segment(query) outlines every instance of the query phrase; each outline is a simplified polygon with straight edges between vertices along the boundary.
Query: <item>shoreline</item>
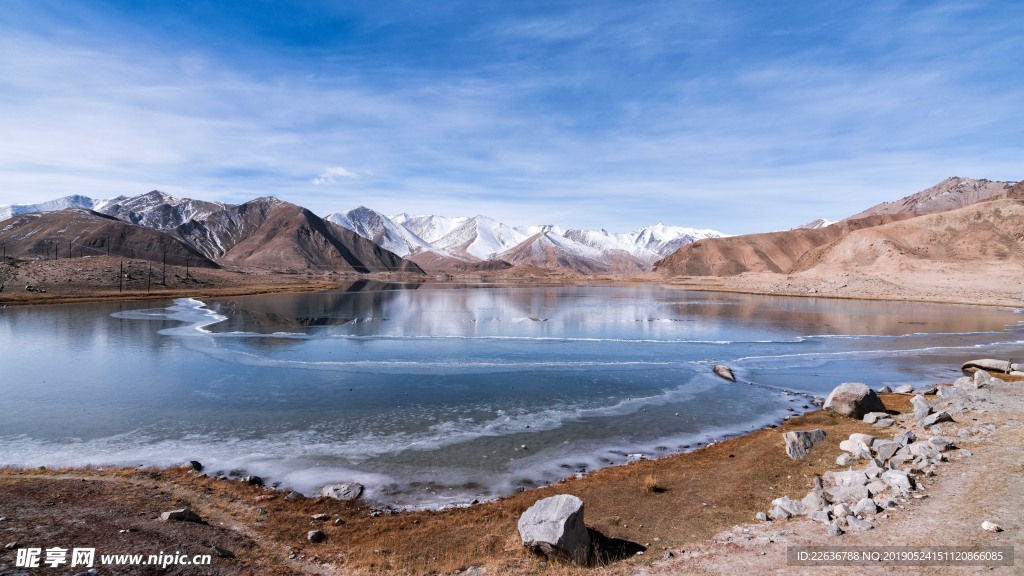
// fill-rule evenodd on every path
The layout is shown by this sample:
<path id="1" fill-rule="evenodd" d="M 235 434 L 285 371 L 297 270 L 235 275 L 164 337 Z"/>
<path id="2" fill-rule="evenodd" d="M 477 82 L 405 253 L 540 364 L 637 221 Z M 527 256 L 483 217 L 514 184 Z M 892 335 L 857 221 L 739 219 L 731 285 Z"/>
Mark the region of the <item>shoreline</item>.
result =
<path id="1" fill-rule="evenodd" d="M 325 512 L 344 520 L 344 524 L 321 528 L 328 533 L 328 542 L 339 546 L 350 540 L 364 546 L 358 534 L 364 533 L 379 548 L 381 538 L 397 549 L 405 537 L 409 546 L 403 553 L 447 574 L 481 561 L 480 550 L 443 561 L 426 560 L 430 545 L 442 533 L 457 527 L 459 547 L 474 548 L 470 544 L 479 537 L 477 526 L 482 522 L 487 530 L 501 530 L 501 547 L 487 551 L 503 563 L 498 573 L 534 573 L 545 566 L 516 545 L 515 520 L 536 499 L 558 493 L 574 493 L 588 502 L 587 525 L 608 537 L 633 543 L 661 555 L 661 549 L 676 548 L 753 517 L 754 511 L 766 507 L 767 500 L 753 496 L 770 485 L 776 489 L 799 490 L 810 476 L 834 466 L 828 453 L 802 463 L 786 459 L 780 443 L 783 432 L 814 426 L 828 430 L 827 444 L 834 444 L 851 431 L 871 431 L 871 426 L 821 410 L 813 410 L 770 426 L 717 441 L 688 452 L 605 467 L 579 477 L 570 476 L 558 482 L 471 505 L 429 510 L 394 510 L 378 507 L 367 501 L 345 502 L 317 497 L 288 501 L 282 490 L 249 485 L 241 479 L 218 478 L 188 472 L 180 467 L 162 468 L 83 467 L 44 469 L 0 467 L 0 512 L 13 520 L 2 494 L 10 491 L 12 483 L 24 488 L 51 484 L 113 483 L 130 492 L 154 482 L 164 493 L 166 484 L 204 498 L 193 507 L 204 519 L 243 506 L 245 518 L 259 518 L 259 508 L 289 516 L 279 535 L 286 535 L 278 544 L 302 548 L 309 515 Z M 904 412 L 910 408 L 908 395 L 885 395 L 888 408 Z M 676 537 L 667 536 L 681 517 L 705 516 Z M 640 556 L 611 564 L 637 567 L 657 558 Z M 644 477 L 655 476 L 661 489 L 652 495 L 643 489 Z M 375 567 L 372 558 L 356 554 L 360 571 Z M 719 482 L 711 471 L 722 468 L 734 481 Z M 101 500 L 91 506 L 102 511 L 112 504 Z M 36 505 L 46 509 L 46 498 L 37 498 Z M 309 561 L 310 557 L 288 559 Z"/>
<path id="2" fill-rule="evenodd" d="M 877 301 L 895 301 L 995 307 L 1024 307 L 1024 281 L 1011 271 L 977 276 L 969 270 L 933 272 L 919 271 L 885 275 L 869 271 L 817 274 L 746 273 L 738 276 L 709 277 L 687 276 L 665 276 L 653 271 L 632 275 L 606 275 L 584 276 L 530 273 L 520 276 L 509 273 L 429 274 L 424 276 L 385 272 L 364 274 L 334 272 L 323 270 L 294 270 L 280 273 L 261 270 L 192 269 L 187 274 L 180 266 L 154 272 L 151 262 L 98 256 L 58 260 L 16 260 L 9 258 L 0 264 L 0 306 L 11 306 L 129 300 L 156 300 L 180 297 L 220 297 L 293 292 L 298 293 L 341 289 L 362 282 L 410 282 L 419 284 L 548 285 L 656 284 L 670 289 L 785 297 Z M 45 290 L 42 294 L 26 291 L 22 284 Z M 118 271 L 126 270 L 126 279 L 119 282 Z"/>
<path id="3" fill-rule="evenodd" d="M 120 293 L 99 292 L 69 295 L 46 292 L 42 294 L 18 294 L 0 293 L 0 307 L 49 305 L 102 302 L 164 300 L 188 297 L 197 299 L 257 295 L 324 292 L 343 289 L 357 282 L 398 283 L 413 283 L 423 285 L 437 285 L 470 283 L 488 286 L 510 285 L 515 286 L 604 285 L 625 285 L 646 284 L 659 285 L 665 288 L 699 292 L 794 298 L 809 298 L 881 302 L 903 302 L 960 306 L 976 306 L 998 308 L 1024 308 L 1024 294 L 1020 300 L 993 301 L 989 299 L 969 299 L 908 297 L 897 295 L 857 294 L 825 294 L 767 290 L 721 285 L 708 286 L 700 283 L 675 282 L 671 279 L 621 278 L 554 278 L 541 280 L 529 278 L 520 279 L 490 278 L 481 280 L 476 278 L 426 279 L 414 277 L 382 276 L 353 276 L 337 280 L 319 280 L 309 283 L 260 284 L 247 286 L 188 288 L 154 291 L 128 291 Z"/>
<path id="4" fill-rule="evenodd" d="M 799 568 L 786 564 L 784 544 L 876 545 L 875 533 L 909 546 L 920 540 L 912 535 L 938 530 L 938 517 L 912 512 L 928 505 L 941 510 L 945 502 L 926 499 L 933 490 L 957 491 L 957 482 L 968 476 L 975 481 L 995 481 L 995 476 L 973 468 L 973 475 L 943 472 L 920 481 L 924 499 L 910 498 L 872 531 L 848 534 L 832 541 L 820 523 L 804 518 L 757 523 L 753 514 L 770 509 L 770 500 L 785 495 L 799 497 L 817 476 L 838 468 L 839 443 L 852 433 L 888 435 L 867 423 L 816 409 L 765 428 L 718 441 L 689 452 L 601 468 L 585 475 L 473 505 L 431 510 L 389 510 L 365 501 L 347 502 L 321 497 L 291 499 L 283 491 L 251 485 L 240 479 L 215 478 L 179 468 L 122 468 L 0 469 L 0 532 L 13 533 L 20 546 L 49 545 L 55 532 L 82 538 L 84 527 L 67 524 L 66 518 L 88 513 L 93 520 L 88 529 L 98 547 L 107 552 L 142 548 L 142 540 L 196 554 L 217 547 L 231 551 L 232 558 L 213 558 L 220 574 L 350 574 L 375 573 L 454 574 L 477 566 L 490 574 L 579 574 L 578 569 L 538 559 L 521 547 L 515 525 L 520 514 L 537 499 L 557 494 L 575 494 L 586 502 L 586 525 L 602 537 L 623 543 L 631 552 L 589 572 L 600 574 L 730 574 L 756 566 L 759 573 L 845 574 L 848 568 Z M 995 391 L 984 389 L 979 403 L 958 416 L 948 434 L 965 425 L 981 432 L 958 441 L 982 457 L 990 421 L 998 422 L 1000 431 L 1014 435 L 1002 443 L 1014 447 L 1024 435 L 1016 417 L 1024 413 L 1024 378 L 1016 377 Z M 802 462 L 786 458 L 781 437 L 786 431 L 823 428 L 827 435 Z M 156 517 L 160 511 L 185 506 L 198 512 L 206 525 L 162 524 Z M 908 425 L 910 394 L 883 394 L 882 399 L 900 427 Z M 119 505 L 127 500 L 144 502 L 141 515 L 118 515 Z M 306 542 L 306 532 L 315 528 L 327 535 L 324 543 Z M 971 466 L 972 460 L 958 453 L 949 466 Z M 10 565 L 14 552 L 0 552 L 0 569 Z M 989 490 L 976 490 L 963 498 L 984 500 Z M 659 489 L 644 490 L 648 478 L 653 478 Z M 99 496 L 83 503 L 82 491 Z M 894 533 L 889 524 L 903 527 Z"/>
<path id="5" fill-rule="evenodd" d="M 614 453 L 627 456 L 625 461 L 609 463 L 580 471 L 570 472 L 570 468 L 560 465 L 566 475 L 551 480 L 540 477 L 522 478 L 529 482 L 503 491 L 491 484 L 490 495 L 464 495 L 455 500 L 438 498 L 404 502 L 387 501 L 384 494 L 367 498 L 370 489 L 368 485 L 359 501 L 370 508 L 398 513 L 441 512 L 495 502 L 519 494 L 553 487 L 575 479 L 582 479 L 602 470 L 629 465 L 639 461 L 659 461 L 692 453 L 719 443 L 737 439 L 758 432 L 765 432 L 778 429 L 793 419 L 819 412 L 820 407 L 802 411 L 782 412 L 784 415 L 758 427 L 740 426 L 713 434 L 703 432 L 695 435 L 704 439 L 693 441 L 684 448 L 675 449 L 666 447 L 665 437 L 649 442 L 651 446 L 658 445 L 662 450 L 654 448 L 630 454 L 617 448 Z M 182 465 L 147 462 L 124 463 L 99 461 L 82 464 L 12 464 L 0 463 L 0 476 L 6 472 L 29 474 L 41 469 L 71 471 L 94 470 L 136 470 L 140 469 L 169 471 Z M 318 481 L 314 490 L 301 490 L 270 475 L 258 474 L 268 489 L 280 494 L 299 491 L 307 498 L 317 498 L 321 487 L 355 481 L 362 483 L 366 481 L 335 477 Z M 220 481 L 242 481 L 245 477 L 256 474 L 251 470 L 211 464 L 204 458 L 202 475 Z M 403 495 L 412 495 L 411 489 L 428 482 L 409 479 L 407 483 L 398 487 Z M 810 403 L 811 394 L 789 391 L 793 397 L 804 397 Z M 450 489 L 458 485 L 436 484 L 439 490 Z M 571 461 L 571 458 L 555 458 L 550 461 L 553 467 L 558 461 Z M 506 479 L 518 474 L 509 472 L 496 477 Z"/>

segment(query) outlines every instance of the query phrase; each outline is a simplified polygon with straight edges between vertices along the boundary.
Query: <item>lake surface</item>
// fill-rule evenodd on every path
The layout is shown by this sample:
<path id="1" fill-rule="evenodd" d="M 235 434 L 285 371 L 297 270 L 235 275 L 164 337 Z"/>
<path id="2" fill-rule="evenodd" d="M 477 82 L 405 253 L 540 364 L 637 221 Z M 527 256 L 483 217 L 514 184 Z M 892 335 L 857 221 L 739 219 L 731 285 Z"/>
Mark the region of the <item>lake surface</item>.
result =
<path id="1" fill-rule="evenodd" d="M 1019 357 L 1024 331 L 1020 309 L 757 296 L 683 291 L 647 285 L 530 287 L 359 283 L 334 292 L 236 297 L 204 301 L 184 299 L 162 305 L 134 302 L 5 308 L 0 311 L 0 464 L 24 466 L 106 464 L 174 465 L 195 458 L 214 471 L 256 474 L 310 494 L 325 483 L 354 480 L 366 484 L 368 499 L 400 506 L 435 506 L 488 498 L 635 458 L 669 455 L 782 420 L 790 407 L 802 412 L 810 395 L 826 395 L 838 382 L 859 381 L 874 386 L 953 381 L 961 362 L 975 357 Z M 741 382 L 729 383 L 710 373 L 715 362 L 732 366 Z"/>

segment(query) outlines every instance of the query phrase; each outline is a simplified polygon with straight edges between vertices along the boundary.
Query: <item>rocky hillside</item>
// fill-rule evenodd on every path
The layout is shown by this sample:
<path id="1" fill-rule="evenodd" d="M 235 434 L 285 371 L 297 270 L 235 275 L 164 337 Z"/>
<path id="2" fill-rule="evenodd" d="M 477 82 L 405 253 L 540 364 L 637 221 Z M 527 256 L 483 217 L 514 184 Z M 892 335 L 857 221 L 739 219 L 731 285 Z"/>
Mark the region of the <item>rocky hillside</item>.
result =
<path id="1" fill-rule="evenodd" d="M 1017 194 L 1016 198 L 1021 198 L 1019 187 L 1017 192 L 1010 192 L 1016 183 L 956 177 L 954 176 L 926 189 L 896 201 L 879 204 L 850 217 L 851 220 L 869 216 L 891 214 L 913 214 L 918 215 L 952 210 L 989 200 L 1011 197 L 1012 194 Z"/>
<path id="2" fill-rule="evenodd" d="M 133 197 L 120 197 L 100 203 L 95 210 L 127 222 L 161 230 L 169 230 L 193 220 L 201 220 L 229 206 L 222 203 L 188 199 L 180 199 L 160 191 L 155 190 L 148 193 Z"/>
<path id="3" fill-rule="evenodd" d="M 880 273 L 894 273 L 898 271 L 909 271 L 918 266 L 933 266 L 937 264 L 967 264 L 980 272 L 986 269 L 1012 267 L 1024 271 L 1024 200 L 1006 198 L 974 204 L 959 209 L 931 214 L 852 231 L 832 242 L 809 250 L 792 271 L 825 270 L 873 269 Z"/>
<path id="4" fill-rule="evenodd" d="M 1000 220 L 999 206 L 1013 214 L 1012 204 L 995 204 L 1001 200 L 1024 199 L 1024 183 L 997 182 L 954 177 L 899 201 L 881 204 L 837 223 L 821 227 L 802 227 L 787 231 L 701 240 L 685 246 L 655 264 L 655 270 L 667 276 L 734 276 L 749 272 L 791 273 L 810 270 L 827 262 L 837 265 L 841 260 L 852 264 L 897 256 L 943 261 L 969 253 L 973 249 L 978 260 L 985 260 L 1003 253 L 1006 248 L 998 248 L 998 242 L 985 240 L 962 219 L 957 217 L 965 208 L 975 208 L 970 217 L 995 224 Z M 925 215 L 938 216 L 947 214 L 948 231 L 930 229 L 932 220 L 917 221 Z M 1012 235 L 1018 232 L 1012 219 L 995 228 Z"/>
<path id="5" fill-rule="evenodd" d="M 786 231 L 706 239 L 686 245 L 655 264 L 655 271 L 672 276 L 730 276 L 750 272 L 790 273 L 797 268 L 800 261 L 809 251 L 834 242 L 855 230 L 874 226 L 895 220 L 911 218 L 909 214 L 876 216 L 847 220 L 820 228 L 802 228 Z"/>
<path id="6" fill-rule="evenodd" d="M 160 262 L 166 257 L 167 264 L 183 265 L 187 262 L 193 266 L 216 268 L 217 264 L 184 242 L 160 231 L 124 222 L 112 217 L 84 209 L 73 208 L 54 212 L 22 214 L 4 222 L 0 231 L 0 237 L 8 257 L 31 259 L 42 259 L 109 255 Z"/>
<path id="7" fill-rule="evenodd" d="M 399 272 L 422 273 L 420 268 L 349 230 L 330 224 L 304 208 L 273 198 L 257 199 L 216 212 L 202 220 L 192 220 L 173 230 L 173 234 L 215 260 L 226 265 L 278 269 L 324 269 L 361 272 L 395 271 Z"/>

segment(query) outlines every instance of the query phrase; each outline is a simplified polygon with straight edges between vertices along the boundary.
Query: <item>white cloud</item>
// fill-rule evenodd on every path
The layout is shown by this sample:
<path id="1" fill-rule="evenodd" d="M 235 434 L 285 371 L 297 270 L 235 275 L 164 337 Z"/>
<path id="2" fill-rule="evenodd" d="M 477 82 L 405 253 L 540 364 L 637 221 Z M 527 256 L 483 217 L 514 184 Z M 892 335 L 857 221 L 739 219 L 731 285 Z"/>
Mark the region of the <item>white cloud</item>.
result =
<path id="1" fill-rule="evenodd" d="M 357 178 L 356 174 L 339 165 L 335 167 L 328 167 L 317 177 L 311 181 L 314 185 L 329 184 L 335 183 L 337 177 L 346 178 Z"/>

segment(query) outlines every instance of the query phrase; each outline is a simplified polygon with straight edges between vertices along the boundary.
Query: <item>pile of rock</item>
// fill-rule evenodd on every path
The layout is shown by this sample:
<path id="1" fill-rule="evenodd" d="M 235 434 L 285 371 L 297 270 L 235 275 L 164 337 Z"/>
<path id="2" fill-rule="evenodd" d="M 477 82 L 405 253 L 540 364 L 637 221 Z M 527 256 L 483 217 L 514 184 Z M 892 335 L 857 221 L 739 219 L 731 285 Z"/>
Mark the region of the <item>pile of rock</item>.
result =
<path id="1" fill-rule="evenodd" d="M 997 384 L 1001 384 L 1005 383 L 1003 380 L 996 378 L 986 371 L 981 369 L 977 369 L 972 376 L 968 376 L 962 377 L 956 380 L 954 387 L 970 389 L 978 389 L 991 386 Z M 1024 372 L 1014 371 L 1009 371 L 1009 375 L 1020 375 L 1024 376 Z M 1020 366 L 1015 364 L 1013 366 Z"/>
<path id="2" fill-rule="evenodd" d="M 937 467 L 947 459 L 947 452 L 958 449 L 953 440 L 936 433 L 943 422 L 954 422 L 950 411 L 961 414 L 968 406 L 970 401 L 962 396 L 950 400 L 961 391 L 975 390 L 1001 382 L 980 370 L 972 377 L 962 378 L 951 387 L 940 388 L 935 404 L 945 403 L 945 409 L 939 410 L 924 396 L 916 395 L 911 400 L 915 412 L 894 418 L 883 410 L 876 410 L 881 403 L 873 392 L 865 391 L 866 385 L 851 383 L 839 385 L 825 404 L 835 411 L 856 417 L 862 415 L 863 420 L 880 428 L 895 428 L 902 430 L 890 439 L 877 438 L 869 434 L 855 433 L 839 444 L 843 452 L 835 461 L 847 470 L 825 472 L 823 476 L 815 476 L 812 490 L 798 500 L 785 496 L 773 500 L 771 511 L 757 513 L 758 520 L 781 520 L 796 516 L 806 516 L 827 526 L 829 534 L 840 535 L 849 530 L 871 530 L 879 515 L 914 496 L 923 477 L 934 475 Z M 810 437 L 819 438 L 818 431 L 794 431 L 787 434 L 787 453 L 791 458 L 802 449 Z"/>

